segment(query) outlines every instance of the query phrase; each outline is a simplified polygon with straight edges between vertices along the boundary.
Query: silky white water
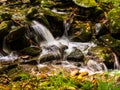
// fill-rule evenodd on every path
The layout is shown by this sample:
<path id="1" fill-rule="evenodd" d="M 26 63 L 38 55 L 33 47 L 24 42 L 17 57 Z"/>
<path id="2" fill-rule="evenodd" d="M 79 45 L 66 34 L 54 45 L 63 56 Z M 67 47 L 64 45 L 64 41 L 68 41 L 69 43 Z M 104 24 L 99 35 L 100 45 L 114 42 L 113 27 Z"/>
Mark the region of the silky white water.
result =
<path id="1" fill-rule="evenodd" d="M 37 34 L 38 32 L 38 35 L 43 35 L 41 36 L 45 38 L 45 40 L 44 41 L 40 43 L 41 49 L 42 47 L 42 52 L 39 57 L 39 60 L 42 56 L 43 55 L 44 55 L 52 52 L 55 56 L 55 58 L 58 54 L 60 57 L 61 53 L 59 50 L 61 45 L 65 45 L 68 46 L 68 50 L 67 48 L 64 52 L 67 54 L 71 53 L 75 47 L 78 49 L 80 49 L 86 56 L 89 49 L 90 48 L 96 46 L 93 42 L 84 43 L 78 42 L 70 42 L 67 36 L 67 32 L 69 28 L 70 27 L 66 27 L 70 25 L 67 25 L 65 28 L 65 32 L 63 36 L 59 39 L 56 40 L 50 32 L 45 26 L 40 23 L 36 21 L 33 21 L 33 26 L 32 26 L 34 29 Z M 72 68 L 79 68 L 80 72 L 83 71 L 87 71 L 91 74 L 96 73 L 94 72 L 99 72 L 108 71 L 107 68 L 104 63 L 100 62 L 102 63 L 97 63 L 96 61 L 90 60 L 87 62 L 87 64 L 80 67 L 79 67 L 72 62 L 66 61 L 66 60 L 62 58 L 64 60 L 60 61 L 62 66 Z M 42 65 L 42 67 L 44 66 L 46 62 L 42 64 L 38 64 L 39 69 Z M 54 46 L 59 47 L 57 48 L 53 47 L 55 48 L 51 47 Z M 52 61 L 51 64 L 54 64 Z M 77 63 L 79 63 L 78 61 Z"/>
<path id="2" fill-rule="evenodd" d="M 42 52 L 39 57 L 38 60 L 38 66 L 37 64 L 38 68 L 39 68 L 43 67 L 49 64 L 51 64 L 53 66 L 57 66 L 56 64 L 59 62 L 62 67 L 72 68 L 76 68 L 79 69 L 79 72 L 87 71 L 90 74 L 98 73 L 107 72 L 108 70 L 106 66 L 103 62 L 98 63 L 97 61 L 91 59 L 86 62 L 86 64 L 85 64 L 81 62 L 68 61 L 66 60 L 66 56 L 68 55 L 76 48 L 81 50 L 85 56 L 87 55 L 88 51 L 91 47 L 95 47 L 97 45 L 92 42 L 83 43 L 79 42 L 71 42 L 68 37 L 67 31 L 68 31 L 70 25 L 68 25 L 70 23 L 66 23 L 68 24 L 66 25 L 65 26 L 65 31 L 64 35 L 60 38 L 59 39 L 55 39 L 49 30 L 45 26 L 40 23 L 36 21 L 33 21 L 32 26 L 33 29 L 36 34 L 35 38 L 36 37 L 42 50 Z M 16 53 L 12 52 L 9 55 L 5 56 L 3 56 L 0 52 L 0 62 L 7 61 L 13 61 L 19 58 L 19 57 Z M 50 62 L 49 61 L 47 62 L 40 63 L 39 61 L 42 57 L 43 56 L 47 54 L 51 54 L 55 56 L 53 57 L 59 57 L 57 56 L 61 57 L 57 60 L 55 62 L 54 60 Z M 114 64 L 115 68 L 119 69 L 120 67 L 118 59 L 115 53 L 113 53 L 115 61 Z M 5 41 L 4 39 L 4 41 L 3 50 L 7 52 L 7 47 Z M 66 49 L 62 51 L 61 48 L 63 46 L 67 46 L 69 48 L 67 49 L 66 47 Z M 38 40 L 42 40 L 38 38 L 42 37 L 43 40 L 41 41 Z"/>

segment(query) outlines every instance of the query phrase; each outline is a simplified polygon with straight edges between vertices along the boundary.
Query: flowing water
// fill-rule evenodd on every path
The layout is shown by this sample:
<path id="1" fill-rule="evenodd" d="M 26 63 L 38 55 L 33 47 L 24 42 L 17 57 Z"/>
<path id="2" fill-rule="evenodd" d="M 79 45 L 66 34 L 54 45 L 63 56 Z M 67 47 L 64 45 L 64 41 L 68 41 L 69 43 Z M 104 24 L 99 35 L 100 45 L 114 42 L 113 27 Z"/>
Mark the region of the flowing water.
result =
<path id="1" fill-rule="evenodd" d="M 65 26 L 65 31 L 64 35 L 59 39 L 57 41 L 46 27 L 45 29 L 45 26 L 40 23 L 36 21 L 33 21 L 33 26 L 32 26 L 34 29 L 37 34 L 38 32 L 38 35 L 42 35 L 42 37 L 46 38 L 43 40 L 44 41 L 40 43 L 40 47 L 41 46 L 43 50 L 42 49 L 42 53 L 39 57 L 40 60 L 43 55 L 44 55 L 52 52 L 55 58 L 57 55 L 61 56 L 61 52 L 60 51 L 61 47 L 59 46 L 64 45 L 65 45 L 69 48 L 65 50 L 64 53 L 65 53 L 64 56 L 68 55 L 70 53 L 74 50 L 75 46 L 78 50 L 79 48 L 86 56 L 89 49 L 90 48 L 96 46 L 93 42 L 84 43 L 76 42 L 70 42 L 67 36 L 68 36 L 67 32 L 69 28 L 69 26 L 70 26 L 68 22 Z M 80 72 L 83 71 L 87 71 L 92 74 L 96 72 L 99 72 L 108 71 L 107 68 L 104 63 L 97 63 L 96 61 L 90 60 L 87 62 L 87 65 L 84 65 L 80 67 L 76 66 L 78 65 L 76 64 L 81 62 L 70 62 L 64 59 L 67 59 L 62 57 L 61 59 L 63 60 L 58 62 L 60 62 L 62 66 L 72 68 L 79 68 Z M 40 69 L 41 65 L 42 67 L 46 64 L 44 62 L 43 64 L 39 64 L 38 66 Z M 56 46 L 58 48 L 56 48 L 52 46 Z M 55 64 L 53 63 L 51 62 L 51 64 Z"/>
<path id="2" fill-rule="evenodd" d="M 34 30 L 36 36 L 35 37 L 39 44 L 42 49 L 42 53 L 40 55 L 38 59 L 38 65 L 37 65 L 39 69 L 44 67 L 46 66 L 50 66 L 51 64 L 53 71 L 54 69 L 53 67 L 60 67 L 59 70 L 62 66 L 62 68 L 70 68 L 72 70 L 71 68 L 75 68 L 79 69 L 79 73 L 80 72 L 86 71 L 90 73 L 88 74 L 100 73 L 108 71 L 108 70 L 105 64 L 101 62 L 99 64 L 97 61 L 93 60 L 92 59 L 88 60 L 86 64 L 82 62 L 78 62 L 70 61 L 66 60 L 66 56 L 68 55 L 76 48 L 82 51 L 85 56 L 87 56 L 88 51 L 91 47 L 95 47 L 97 45 L 92 42 L 83 43 L 79 42 L 71 42 L 68 37 L 67 31 L 68 31 L 70 26 L 69 23 L 66 23 L 65 27 L 65 31 L 62 37 L 58 39 L 55 39 L 49 30 L 45 26 L 40 23 L 36 21 L 33 21 L 32 23 L 32 27 Z M 5 61 L 13 61 L 19 58 L 17 54 L 14 52 L 10 52 L 10 54 L 6 56 L 3 56 L 0 52 L 0 62 Z M 115 61 L 115 63 L 114 64 L 117 69 L 120 69 L 120 65 L 119 64 L 118 59 L 115 53 L 113 53 Z M 7 50 L 6 41 L 4 40 L 3 50 L 7 52 L 8 52 Z M 49 58 L 47 58 L 47 54 L 48 55 L 49 55 L 51 59 L 54 57 L 55 60 L 52 60 L 49 63 Z M 48 59 L 48 61 L 41 62 L 41 61 L 44 57 L 45 55 L 46 57 L 45 59 Z"/>
<path id="3" fill-rule="evenodd" d="M 0 55 L 0 62 L 12 62 L 18 59 L 18 54 L 17 56 L 16 52 L 11 52 L 10 54 L 6 56 Z"/>

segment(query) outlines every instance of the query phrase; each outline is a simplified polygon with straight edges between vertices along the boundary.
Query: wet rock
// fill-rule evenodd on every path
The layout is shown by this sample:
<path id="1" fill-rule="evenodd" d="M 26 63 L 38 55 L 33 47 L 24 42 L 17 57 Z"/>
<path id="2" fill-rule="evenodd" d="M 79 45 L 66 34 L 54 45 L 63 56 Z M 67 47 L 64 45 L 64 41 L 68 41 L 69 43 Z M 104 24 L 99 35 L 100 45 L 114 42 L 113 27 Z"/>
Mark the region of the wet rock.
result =
<path id="1" fill-rule="evenodd" d="M 51 30 L 50 28 L 50 30 L 52 33 L 54 37 L 62 36 L 64 31 L 63 21 L 64 19 L 62 15 L 58 14 L 57 14 L 53 12 L 49 9 L 44 9 L 43 11 L 44 15 L 48 21 L 50 25 Z"/>
<path id="2" fill-rule="evenodd" d="M 27 13 L 26 17 L 30 19 L 33 19 L 36 15 L 38 11 L 35 7 L 32 7 L 32 9 L 31 7 Z"/>
<path id="3" fill-rule="evenodd" d="M 39 55 L 41 53 L 41 49 L 39 48 L 27 47 L 28 48 L 23 48 L 25 49 L 21 50 L 21 53 L 26 55 L 35 56 Z"/>
<path id="4" fill-rule="evenodd" d="M 53 55 L 56 53 L 52 54 L 54 53 L 49 53 L 44 55 L 43 55 L 38 59 L 40 60 L 39 63 L 47 62 L 50 61 L 60 59 L 60 57 L 58 56 Z"/>
<path id="5" fill-rule="evenodd" d="M 4 21 L 0 23 L 0 38 L 2 38 L 9 33 L 12 23 L 11 21 Z"/>
<path id="6" fill-rule="evenodd" d="M 46 8 L 50 8 L 56 5 L 57 4 L 53 1 L 51 0 L 41 0 L 41 6 Z"/>
<path id="7" fill-rule="evenodd" d="M 74 50 L 67 56 L 67 60 L 78 61 L 82 61 L 84 57 L 83 53 L 81 52 L 82 51 L 76 48 L 74 48 Z"/>
<path id="8" fill-rule="evenodd" d="M 21 58 L 23 59 L 20 63 L 23 65 L 27 65 L 25 64 L 30 65 L 37 65 L 38 63 L 38 56 L 35 56 L 31 58 L 31 56 L 29 56 L 29 58 L 24 59 L 26 58 Z"/>
<path id="9" fill-rule="evenodd" d="M 119 35 L 120 37 L 120 7 L 117 8 L 115 8 L 111 10 L 108 14 L 109 26 L 110 32 L 113 37 L 117 39 L 120 39 Z"/>
<path id="10" fill-rule="evenodd" d="M 93 48 L 89 49 L 88 53 L 91 54 L 91 59 L 99 62 L 104 62 L 108 68 L 113 68 L 114 67 L 113 62 L 114 64 L 114 56 L 112 52 L 109 48 L 101 46 L 97 46 L 95 47 L 91 47 Z"/>
<path id="11" fill-rule="evenodd" d="M 12 16 L 9 12 L 4 12 L 0 14 L 0 18 L 3 20 L 10 20 Z"/>
<path id="12" fill-rule="evenodd" d="M 96 23 L 95 26 L 95 33 L 96 37 L 98 37 L 104 35 L 108 33 L 108 31 L 104 24 L 100 23 Z"/>
<path id="13" fill-rule="evenodd" d="M 10 49 L 13 50 L 20 50 L 24 48 L 29 47 L 31 43 L 30 43 L 29 39 L 24 36 L 22 36 L 22 37 L 16 40 L 9 43 L 6 44 L 8 44 Z"/>
<path id="14" fill-rule="evenodd" d="M 16 27 L 15 29 L 11 30 L 7 36 L 6 37 L 7 43 L 10 43 L 24 36 L 25 36 L 25 34 L 27 31 L 25 27 Z"/>
<path id="15" fill-rule="evenodd" d="M 90 7 L 96 7 L 97 5 L 96 1 L 94 0 L 73 0 L 75 4 L 81 7 L 89 8 Z"/>
<path id="16" fill-rule="evenodd" d="M 27 4 L 25 3 L 30 3 L 30 0 L 22 0 L 22 3 Z M 35 0 L 33 0 L 33 1 L 34 1 Z"/>
<path id="17" fill-rule="evenodd" d="M 83 42 L 87 42 L 91 39 L 92 35 L 91 28 L 89 24 L 90 23 L 85 23 L 80 21 L 76 21 L 76 23 L 72 25 L 71 30 L 70 29 L 69 34 L 73 34 L 69 36 L 71 36 L 73 41 Z"/>
<path id="18" fill-rule="evenodd" d="M 100 37 L 100 39 L 103 43 L 104 41 L 105 46 L 106 45 L 114 51 L 112 52 L 115 52 L 119 57 L 120 55 L 120 40 L 118 40 L 112 37 L 111 35 L 107 34 L 108 35 L 104 35 Z"/>
<path id="19" fill-rule="evenodd" d="M 17 64 L 11 64 L 9 65 L 5 65 L 1 67 L 3 68 L 0 68 L 0 74 L 2 74 L 12 69 L 17 67 L 19 65 Z"/>
<path id="20" fill-rule="evenodd" d="M 92 8 L 91 8 L 90 12 L 90 16 L 88 18 L 92 19 L 94 21 L 100 20 L 104 18 L 105 17 L 104 10 L 100 7 L 96 6 L 98 7 Z"/>
<path id="21" fill-rule="evenodd" d="M 62 55 L 64 53 L 61 53 L 60 48 L 54 45 L 46 47 L 43 47 L 42 52 L 39 58 L 40 63 L 46 62 L 47 61 L 58 60 L 63 58 Z"/>

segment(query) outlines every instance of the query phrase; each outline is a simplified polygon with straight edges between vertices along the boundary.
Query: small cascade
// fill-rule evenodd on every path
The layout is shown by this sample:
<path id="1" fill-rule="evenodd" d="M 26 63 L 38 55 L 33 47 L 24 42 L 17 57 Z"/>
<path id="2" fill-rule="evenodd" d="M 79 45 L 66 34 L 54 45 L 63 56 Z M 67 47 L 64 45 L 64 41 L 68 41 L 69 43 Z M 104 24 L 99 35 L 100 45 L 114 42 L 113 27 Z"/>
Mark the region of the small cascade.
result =
<path id="1" fill-rule="evenodd" d="M 0 55 L 1 58 L 3 56 L 1 52 Z"/>
<path id="2" fill-rule="evenodd" d="M 7 44 L 6 39 L 6 37 L 4 37 L 3 44 L 3 50 L 5 53 L 10 54 L 11 52 L 10 47 L 9 49 L 9 44 Z"/>
<path id="3" fill-rule="evenodd" d="M 16 52 L 11 52 L 9 55 L 5 56 L 0 56 L 0 62 L 10 62 L 8 61 L 12 62 L 18 59 L 18 54 L 17 56 Z"/>
<path id="4" fill-rule="evenodd" d="M 115 59 L 114 64 L 114 69 L 120 69 L 120 64 L 117 56 L 113 51 L 114 61 Z"/>
<path id="5" fill-rule="evenodd" d="M 99 63 L 93 60 L 89 60 L 87 64 L 88 65 L 83 65 L 82 67 L 78 67 L 77 64 L 80 62 L 76 62 L 76 64 L 73 63 L 75 62 L 72 62 L 66 61 L 66 56 L 71 53 L 74 49 L 75 48 L 76 48 L 82 51 L 84 55 L 87 55 L 89 48 L 96 46 L 93 42 L 84 43 L 76 42 L 70 42 L 68 38 L 68 34 L 67 31 L 68 31 L 70 27 L 69 23 L 66 23 L 65 27 L 65 31 L 62 37 L 61 38 L 56 40 L 47 28 L 43 25 L 36 21 L 33 21 L 33 22 L 32 26 L 35 31 L 36 34 L 42 37 L 43 37 L 44 40 L 43 41 L 39 41 L 40 43 L 41 49 L 42 47 L 42 52 L 39 57 L 38 60 L 38 66 L 43 64 L 44 66 L 46 64 L 44 63 L 51 61 L 51 64 L 53 64 L 53 60 L 56 60 L 60 62 L 62 66 L 72 68 L 70 67 L 75 68 L 79 68 L 81 72 L 85 70 L 91 73 L 99 72 L 108 71 L 108 70 L 104 63 Z M 67 49 L 61 50 L 64 48 L 62 48 L 63 46 L 67 46 Z M 62 60 L 62 61 L 59 60 L 63 59 Z M 40 64 L 41 62 L 42 64 Z"/>
<path id="6" fill-rule="evenodd" d="M 49 43 L 53 43 L 55 40 L 53 36 L 50 32 L 45 26 L 41 24 L 36 21 L 33 21 L 33 25 L 32 26 L 35 32 L 38 36 L 43 36 L 41 37 L 45 40 L 43 40 L 45 44 L 46 42 L 48 44 Z M 37 36 L 36 35 L 36 37 L 37 37 Z M 39 39 L 39 38 L 38 37 L 38 39 Z"/>

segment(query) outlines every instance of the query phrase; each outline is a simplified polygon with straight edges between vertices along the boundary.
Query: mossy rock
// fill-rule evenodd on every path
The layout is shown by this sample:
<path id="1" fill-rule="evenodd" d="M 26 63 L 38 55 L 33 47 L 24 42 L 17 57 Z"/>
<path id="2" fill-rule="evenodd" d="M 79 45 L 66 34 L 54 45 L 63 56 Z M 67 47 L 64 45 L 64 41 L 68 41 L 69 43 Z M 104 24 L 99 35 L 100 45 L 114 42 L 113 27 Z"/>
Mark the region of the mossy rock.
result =
<path id="1" fill-rule="evenodd" d="M 79 61 L 77 62 L 82 61 L 83 61 L 84 57 L 84 55 L 81 50 L 80 50 L 76 48 L 74 48 L 74 50 L 67 56 L 67 60 L 75 61 Z"/>
<path id="2" fill-rule="evenodd" d="M 62 36 L 64 31 L 64 27 L 63 24 L 65 15 L 63 16 L 59 14 L 53 12 L 49 9 L 44 9 L 43 11 L 44 15 L 48 21 L 51 29 L 50 30 L 54 37 Z"/>
<path id="3" fill-rule="evenodd" d="M 26 47 L 28 48 L 23 48 L 25 49 L 21 50 L 21 53 L 26 55 L 35 56 L 39 55 L 41 53 L 41 49 L 29 47 Z"/>
<path id="4" fill-rule="evenodd" d="M 10 31 L 8 35 L 6 37 L 7 42 L 10 43 L 13 41 L 14 41 L 24 36 L 25 36 L 25 34 L 27 31 L 25 27 L 18 27 Z"/>
<path id="5" fill-rule="evenodd" d="M 12 16 L 9 12 L 4 12 L 0 14 L 1 19 L 4 20 L 10 20 Z"/>
<path id="6" fill-rule="evenodd" d="M 96 7 L 97 5 L 96 1 L 94 0 L 73 0 L 75 4 L 81 7 L 88 8 L 92 7 Z"/>
<path id="7" fill-rule="evenodd" d="M 30 19 L 32 19 L 36 16 L 38 11 L 35 7 L 31 7 L 28 11 L 26 17 Z"/>
<path id="8" fill-rule="evenodd" d="M 56 3 L 52 0 L 41 0 L 41 7 L 48 8 L 50 8 L 56 5 Z"/>
<path id="9" fill-rule="evenodd" d="M 118 40 L 112 37 L 111 35 L 107 34 L 108 35 L 104 35 L 100 37 L 100 40 L 104 42 L 105 44 L 106 45 L 110 48 L 119 56 L 120 56 L 120 40 Z"/>
<path id="10" fill-rule="evenodd" d="M 75 23 L 71 26 L 71 30 L 69 31 L 69 35 L 74 38 L 71 39 L 71 40 L 81 42 L 87 42 L 91 39 L 92 35 L 91 28 L 89 23 L 79 21 L 75 21 Z"/>
<path id="11" fill-rule="evenodd" d="M 97 60 L 101 62 L 104 62 L 107 66 L 109 68 L 114 68 L 114 64 L 113 66 L 114 61 L 114 57 L 111 50 L 109 48 L 101 46 L 97 46 L 95 47 L 91 47 L 93 48 L 89 49 L 88 53 L 89 53 L 94 56 L 91 57 L 96 60 L 97 62 Z"/>
<path id="12" fill-rule="evenodd" d="M 91 8 L 91 13 L 89 18 L 90 18 L 95 21 L 97 19 L 103 19 L 105 17 L 104 10 L 100 7 L 96 7 L 92 9 Z"/>
<path id="13" fill-rule="evenodd" d="M 2 38 L 9 33 L 12 23 L 12 21 L 4 21 L 0 23 L 0 38 Z"/>
<path id="14" fill-rule="evenodd" d="M 108 14 L 109 26 L 110 32 L 114 38 L 119 39 L 120 39 L 119 35 L 120 37 L 120 7 L 117 8 L 115 8 L 111 10 Z"/>
<path id="15" fill-rule="evenodd" d="M 29 39 L 24 36 L 22 36 L 22 37 L 16 40 L 6 44 L 9 44 L 9 46 L 11 50 L 21 50 L 25 48 L 30 46 L 31 43 L 30 43 Z"/>
<path id="16" fill-rule="evenodd" d="M 96 23 L 95 26 L 95 32 L 94 32 L 96 37 L 98 38 L 100 36 L 107 34 L 109 32 L 105 25 L 101 23 Z"/>

